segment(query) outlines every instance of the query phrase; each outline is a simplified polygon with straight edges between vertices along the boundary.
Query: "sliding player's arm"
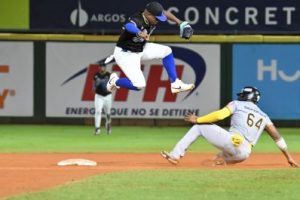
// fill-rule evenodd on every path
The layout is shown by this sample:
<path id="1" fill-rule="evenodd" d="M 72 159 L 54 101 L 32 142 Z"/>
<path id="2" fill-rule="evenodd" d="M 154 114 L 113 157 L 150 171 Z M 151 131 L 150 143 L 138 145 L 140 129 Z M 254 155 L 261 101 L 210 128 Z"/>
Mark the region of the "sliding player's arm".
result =
<path id="1" fill-rule="evenodd" d="M 191 113 L 189 113 L 185 116 L 184 120 L 188 122 L 195 123 L 211 123 L 222 120 L 228 117 L 232 114 L 230 109 L 226 106 L 225 107 L 219 110 L 215 111 L 203 116 L 199 117 Z"/>

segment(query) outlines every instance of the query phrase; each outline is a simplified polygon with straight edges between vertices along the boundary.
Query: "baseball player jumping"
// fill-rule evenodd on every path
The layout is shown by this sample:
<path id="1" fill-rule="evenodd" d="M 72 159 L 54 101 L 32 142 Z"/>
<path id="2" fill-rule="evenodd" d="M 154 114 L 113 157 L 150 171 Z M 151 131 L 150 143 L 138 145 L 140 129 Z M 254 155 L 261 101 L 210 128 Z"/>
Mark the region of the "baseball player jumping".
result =
<path id="1" fill-rule="evenodd" d="M 259 91 L 257 88 L 248 86 L 243 88 L 241 92 L 237 94 L 239 99 L 230 102 L 222 109 L 200 117 L 190 114 L 184 117 L 185 121 L 195 124 L 177 144 L 171 152 L 162 151 L 161 155 L 166 159 L 173 164 L 178 164 L 180 158 L 184 156 L 186 151 L 193 142 L 200 136 L 207 140 L 211 144 L 221 150 L 214 161 L 214 165 L 219 165 L 232 164 L 244 161 L 249 157 L 253 146 L 256 144 L 260 136 L 264 130 L 269 134 L 286 158 L 291 167 L 299 167 L 299 165 L 292 157 L 288 151 L 287 145 L 283 137 L 279 133 L 271 121 L 267 114 L 264 113 L 257 105 L 258 102 L 261 96 Z M 231 114 L 231 125 L 229 131 L 226 130 L 212 123 L 223 119 L 230 116 Z"/>
<path id="2" fill-rule="evenodd" d="M 115 60 L 125 74 L 127 78 L 119 78 L 115 72 L 111 74 L 107 87 L 107 91 L 112 91 L 120 87 L 126 88 L 132 90 L 140 90 L 146 86 L 146 82 L 142 71 L 140 67 L 141 65 L 141 60 L 162 59 L 162 62 L 171 82 L 171 93 L 177 93 L 194 89 L 194 84 L 186 84 L 179 80 L 177 76 L 173 54 L 171 48 L 164 45 L 152 43 L 147 43 L 151 34 L 155 29 L 158 22 L 163 22 L 168 19 L 179 25 L 180 29 L 180 36 L 187 39 L 192 36 L 193 30 L 189 24 L 181 21 L 170 12 L 164 10 L 161 4 L 157 2 L 151 2 L 147 4 L 145 9 L 131 16 L 124 26 L 113 53 Z"/>

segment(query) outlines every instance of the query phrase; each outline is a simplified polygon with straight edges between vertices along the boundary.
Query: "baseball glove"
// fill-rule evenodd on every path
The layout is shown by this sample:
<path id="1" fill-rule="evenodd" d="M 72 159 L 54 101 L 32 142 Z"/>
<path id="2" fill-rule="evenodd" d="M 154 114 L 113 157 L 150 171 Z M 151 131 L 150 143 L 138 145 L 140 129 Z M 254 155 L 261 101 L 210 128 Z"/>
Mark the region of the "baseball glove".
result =
<path id="1" fill-rule="evenodd" d="M 193 34 L 193 28 L 189 25 L 187 21 L 185 21 L 181 23 L 180 26 L 180 37 L 182 38 L 189 39 Z"/>

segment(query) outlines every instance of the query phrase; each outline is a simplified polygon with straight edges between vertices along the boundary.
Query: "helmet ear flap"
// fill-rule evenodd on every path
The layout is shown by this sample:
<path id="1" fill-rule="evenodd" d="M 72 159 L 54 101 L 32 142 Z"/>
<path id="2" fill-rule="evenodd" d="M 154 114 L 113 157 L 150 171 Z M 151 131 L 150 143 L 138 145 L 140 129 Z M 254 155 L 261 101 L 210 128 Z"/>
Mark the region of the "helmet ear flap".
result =
<path id="1" fill-rule="evenodd" d="M 256 101 L 257 103 L 260 99 L 260 95 L 257 95 L 257 99 Z"/>
<path id="2" fill-rule="evenodd" d="M 255 98 L 255 103 L 259 103 L 257 102 L 259 101 L 261 96 L 260 91 L 256 88 L 255 87 L 255 92 L 254 92 L 256 99 Z"/>

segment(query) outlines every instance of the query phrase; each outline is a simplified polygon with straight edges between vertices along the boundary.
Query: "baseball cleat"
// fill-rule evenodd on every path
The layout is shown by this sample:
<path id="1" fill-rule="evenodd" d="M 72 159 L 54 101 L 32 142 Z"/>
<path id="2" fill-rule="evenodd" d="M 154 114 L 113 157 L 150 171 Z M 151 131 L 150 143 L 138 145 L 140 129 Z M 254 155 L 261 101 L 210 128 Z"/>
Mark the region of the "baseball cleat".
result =
<path id="1" fill-rule="evenodd" d="M 100 135 L 101 131 L 100 132 L 100 128 L 95 128 L 95 135 Z"/>
<path id="2" fill-rule="evenodd" d="M 171 83 L 171 92 L 174 94 L 181 92 L 193 90 L 191 89 L 194 89 L 195 85 L 193 84 L 186 84 L 181 81 L 182 80 L 176 79 L 175 82 Z"/>
<path id="3" fill-rule="evenodd" d="M 226 166 L 227 164 L 225 160 L 220 158 L 216 159 L 214 161 L 214 166 Z"/>
<path id="4" fill-rule="evenodd" d="M 211 159 L 207 159 L 202 161 L 202 165 L 208 167 L 226 167 L 228 163 L 225 160 L 222 156 L 216 156 L 215 158 Z"/>
<path id="5" fill-rule="evenodd" d="M 116 73 L 112 73 L 110 76 L 109 80 L 107 84 L 107 86 L 106 86 L 108 91 L 111 92 L 119 88 L 116 84 L 116 82 L 119 78 L 117 74 Z"/>
<path id="6" fill-rule="evenodd" d="M 111 134 L 111 123 L 106 123 L 105 125 L 106 129 L 106 133 L 109 134 Z"/>
<path id="7" fill-rule="evenodd" d="M 161 151 L 160 154 L 163 158 L 167 160 L 172 164 L 176 165 L 180 162 L 176 159 L 171 157 L 171 156 L 168 152 L 164 151 Z"/>
<path id="8" fill-rule="evenodd" d="M 227 164 L 225 159 L 222 154 L 223 153 L 218 153 L 220 154 L 217 154 L 213 161 L 213 166 L 226 166 Z"/>

